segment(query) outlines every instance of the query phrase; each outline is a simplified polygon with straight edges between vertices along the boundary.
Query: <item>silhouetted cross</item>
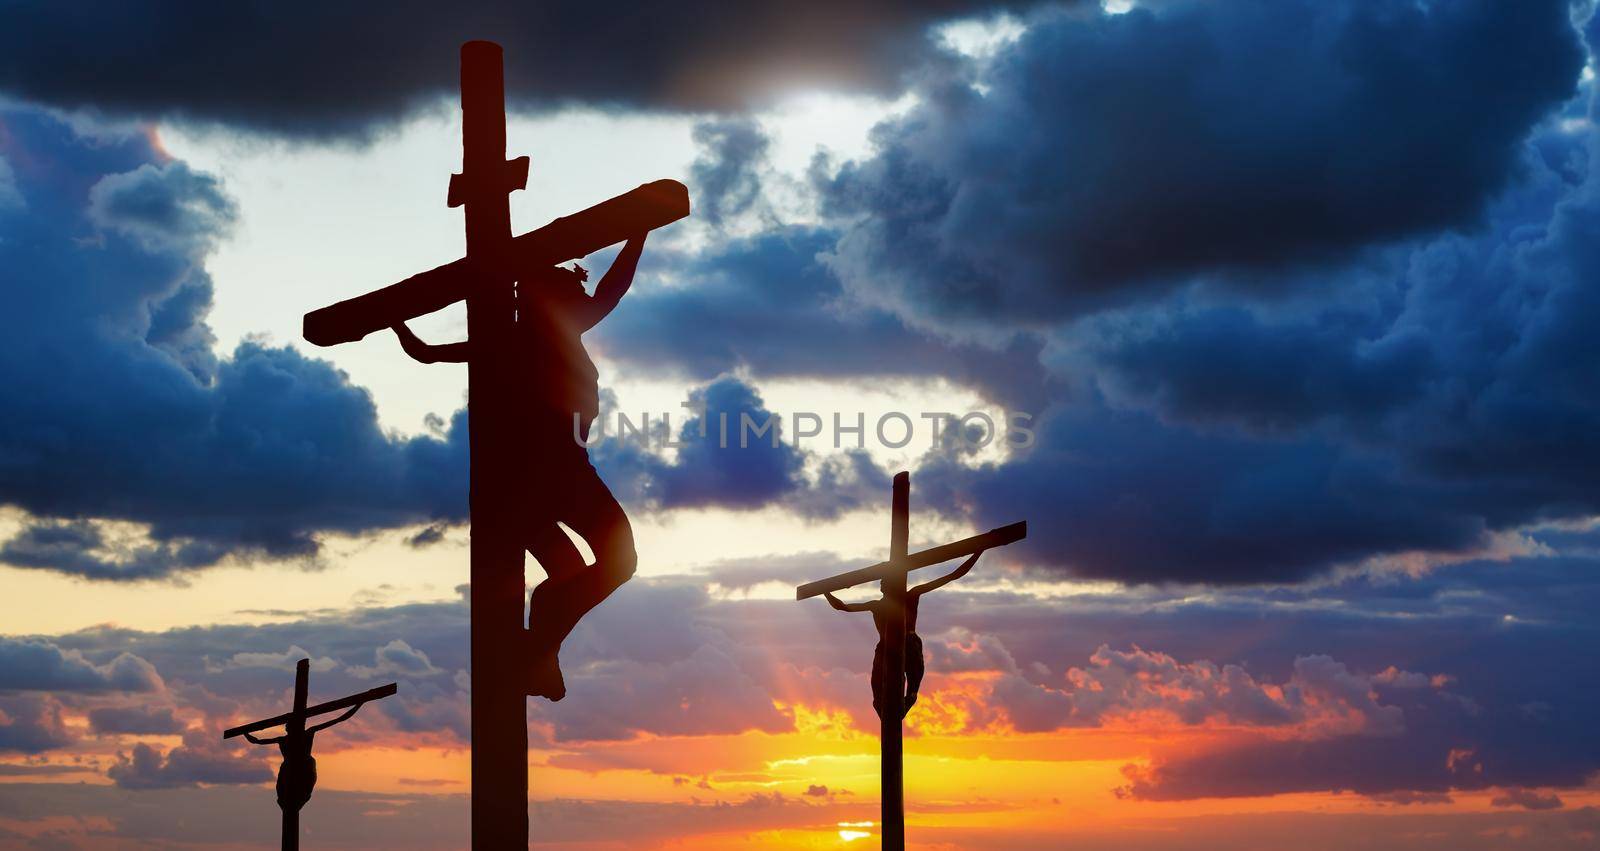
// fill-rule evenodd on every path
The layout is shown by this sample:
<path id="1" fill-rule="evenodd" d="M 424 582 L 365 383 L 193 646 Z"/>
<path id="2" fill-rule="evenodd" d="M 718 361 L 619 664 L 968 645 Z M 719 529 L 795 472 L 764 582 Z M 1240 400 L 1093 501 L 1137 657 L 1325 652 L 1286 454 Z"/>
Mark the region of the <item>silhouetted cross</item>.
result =
<path id="1" fill-rule="evenodd" d="M 283 757 L 277 781 L 278 803 L 282 812 L 282 851 L 294 851 L 298 848 L 299 826 L 299 811 L 310 797 L 316 781 L 315 761 L 311 754 L 314 733 L 350 718 L 366 703 L 396 694 L 398 685 L 392 683 L 356 694 L 308 707 L 309 660 L 300 660 L 297 664 L 292 711 L 225 730 L 223 740 L 241 735 L 255 745 L 277 744 Z M 286 729 L 282 736 L 258 740 L 252 733 L 281 725 Z M 314 717 L 341 710 L 347 710 L 343 715 L 308 728 L 305 722 Z"/>
<path id="2" fill-rule="evenodd" d="M 688 190 L 675 180 L 656 181 L 520 236 L 512 237 L 508 193 L 525 187 L 529 166 L 526 156 L 507 161 L 503 55 L 499 44 L 477 40 L 461 46 L 463 170 L 450 180 L 447 205 L 465 208 L 466 257 L 357 297 L 305 314 L 304 339 L 321 346 L 349 342 L 465 299 L 471 356 L 467 358 L 470 455 L 471 570 L 470 574 L 472 842 L 474 848 L 524 848 L 528 840 L 528 782 L 526 700 L 534 643 L 559 643 L 581 615 L 632 574 L 632 566 L 598 566 L 594 576 L 549 590 L 555 617 L 544 617 L 530 604 L 530 617 L 540 617 L 537 631 L 523 628 L 525 579 L 523 552 L 531 536 L 524 498 L 535 489 L 559 490 L 564 483 L 545 474 L 532 482 L 519 416 L 530 362 L 515 347 L 518 311 L 531 293 L 517 291 L 518 270 L 551 268 L 688 216 Z M 543 673 L 559 676 L 554 647 L 540 646 Z M 558 700 L 565 687 L 546 685 L 541 693 Z"/>
<path id="3" fill-rule="evenodd" d="M 796 600 L 827 594 L 836 608 L 849 611 L 872 610 L 882 642 L 882 688 L 896 697 L 892 703 L 875 694 L 874 704 L 880 718 L 881 760 L 881 828 L 882 848 L 903 851 L 905 844 L 904 823 L 902 722 L 905 710 L 899 701 L 906 683 L 907 575 L 913 570 L 937 564 L 962 556 L 971 557 L 956 573 L 923 587 L 929 590 L 968 571 L 982 551 L 1022 540 L 1026 535 L 1026 522 L 1015 523 L 974 536 L 914 553 L 908 553 L 909 519 L 909 473 L 900 471 L 893 479 L 890 560 L 798 586 Z M 842 604 L 831 598 L 831 592 L 876 580 L 881 582 L 882 599 L 866 606 Z"/>

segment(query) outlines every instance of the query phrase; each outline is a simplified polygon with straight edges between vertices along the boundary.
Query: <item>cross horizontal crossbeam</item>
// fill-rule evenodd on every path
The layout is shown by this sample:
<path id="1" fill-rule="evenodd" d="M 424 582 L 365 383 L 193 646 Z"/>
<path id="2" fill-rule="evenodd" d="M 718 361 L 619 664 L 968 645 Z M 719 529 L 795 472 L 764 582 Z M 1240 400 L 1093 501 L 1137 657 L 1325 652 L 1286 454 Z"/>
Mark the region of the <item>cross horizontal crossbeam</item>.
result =
<path id="1" fill-rule="evenodd" d="M 1025 538 L 1027 529 L 1026 520 L 994 529 L 988 532 L 910 554 L 901 560 L 892 560 L 853 570 L 799 586 L 796 590 L 796 599 L 801 600 L 829 592 L 840 590 L 871 581 L 881 580 L 898 572 L 903 573 L 944 562 L 962 556 L 1012 543 Z"/>
<path id="2" fill-rule="evenodd" d="M 675 180 L 657 180 L 573 214 L 558 218 L 542 227 L 511 239 L 510 257 L 515 267 L 551 266 L 582 257 L 637 234 L 655 229 L 690 215 L 690 205 L 686 187 Z M 466 257 L 410 277 L 389 286 L 305 314 L 302 335 L 309 342 L 321 347 L 359 340 L 371 333 L 443 308 L 468 296 L 474 278 Z"/>
<path id="3" fill-rule="evenodd" d="M 391 683 L 386 685 L 306 708 L 303 712 L 303 719 L 339 710 L 392 695 L 397 692 L 397 684 Z M 222 737 L 225 739 L 285 724 L 297 717 L 294 711 L 225 730 Z"/>

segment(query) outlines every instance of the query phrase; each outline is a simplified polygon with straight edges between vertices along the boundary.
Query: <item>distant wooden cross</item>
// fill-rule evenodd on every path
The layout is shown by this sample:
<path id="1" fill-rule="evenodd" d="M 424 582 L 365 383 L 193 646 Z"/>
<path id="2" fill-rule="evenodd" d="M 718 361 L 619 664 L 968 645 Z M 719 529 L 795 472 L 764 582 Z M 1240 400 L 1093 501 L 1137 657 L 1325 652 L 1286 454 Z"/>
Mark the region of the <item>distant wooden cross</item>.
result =
<path id="1" fill-rule="evenodd" d="M 529 604 L 539 622 L 524 629 L 524 556 L 530 534 L 526 497 L 532 489 L 561 490 L 563 477 L 529 462 L 526 426 L 526 369 L 535 366 L 518 347 L 518 323 L 530 318 L 531 281 L 518 290 L 519 270 L 546 270 L 688 216 L 688 190 L 678 181 L 658 180 L 522 235 L 512 236 L 508 194 L 527 185 L 529 158 L 506 159 L 506 119 L 502 49 L 492 42 L 472 41 L 461 47 L 461 101 L 463 117 L 463 170 L 450 180 L 447 205 L 465 209 L 466 257 L 304 316 L 304 339 L 321 347 L 349 342 L 437 310 L 464 299 L 467 303 L 470 453 L 470 610 L 472 841 L 474 849 L 526 848 L 528 835 L 527 695 L 530 669 L 544 674 L 543 695 L 558 700 L 565 687 L 548 681 L 560 675 L 550 643 L 558 643 L 584 613 L 632 573 L 632 565 L 556 589 L 547 581 L 550 618 Z M 568 539 L 545 534 L 543 539 L 570 548 Z M 543 533 L 557 530 L 552 518 Z"/>
<path id="2" fill-rule="evenodd" d="M 907 579 L 909 572 L 964 556 L 971 557 L 957 572 L 924 586 L 927 591 L 968 571 L 981 552 L 1023 539 L 1026 534 L 1026 522 L 1018 522 L 982 534 L 914 553 L 908 553 L 909 521 L 909 473 L 900 471 L 893 479 L 890 560 L 798 586 L 797 601 L 824 594 L 836 608 L 848 611 L 871 610 L 879 630 L 882 650 L 881 694 L 874 694 L 874 704 L 880 719 L 881 759 L 881 828 L 883 849 L 903 851 L 905 844 L 904 821 L 902 720 L 910 705 L 901 703 L 906 685 L 908 604 L 915 605 L 908 597 Z M 832 592 L 879 580 L 883 598 L 868 604 L 842 604 L 832 598 Z"/>
<path id="3" fill-rule="evenodd" d="M 299 811 L 309 799 L 316 781 L 316 765 L 311 753 L 315 733 L 349 719 L 366 703 L 395 694 L 398 686 L 392 683 L 363 692 L 308 707 L 309 659 L 297 662 L 293 709 L 289 712 L 229 729 L 223 732 L 223 740 L 241 735 L 255 745 L 278 745 L 283 758 L 277 778 L 277 801 L 282 811 L 282 851 L 297 851 L 299 836 Z M 259 740 L 252 733 L 282 725 L 285 729 L 284 735 Z M 309 727 L 305 724 L 309 719 L 342 709 L 347 710 L 336 718 Z"/>

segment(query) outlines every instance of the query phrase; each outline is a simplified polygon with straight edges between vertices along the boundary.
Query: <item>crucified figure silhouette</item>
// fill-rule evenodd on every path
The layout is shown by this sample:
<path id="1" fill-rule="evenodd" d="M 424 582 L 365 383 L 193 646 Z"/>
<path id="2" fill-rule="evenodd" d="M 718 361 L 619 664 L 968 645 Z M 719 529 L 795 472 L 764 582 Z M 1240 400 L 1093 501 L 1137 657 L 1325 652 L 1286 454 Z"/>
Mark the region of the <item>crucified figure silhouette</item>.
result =
<path id="1" fill-rule="evenodd" d="M 316 761 L 312 754 L 314 733 L 347 720 L 365 704 L 357 704 L 336 718 L 306 728 L 300 733 L 289 731 L 282 735 L 261 740 L 247 732 L 242 736 L 255 745 L 278 745 L 282 758 L 276 782 L 277 803 L 282 809 L 298 811 L 310 800 L 317 778 Z"/>
<path id="2" fill-rule="evenodd" d="M 547 575 L 531 592 L 527 633 L 531 660 L 526 683 L 527 694 L 560 701 L 567 693 L 557 657 L 562 642 L 582 617 L 633 576 L 638 558 L 627 515 L 589 461 L 586 444 L 592 423 L 598 414 L 598 374 L 583 345 L 581 335 L 608 315 L 630 288 L 646 237 L 642 232 L 629 239 L 591 296 L 582 287 L 588 276 L 582 268 L 539 267 L 522 271 L 517 280 L 514 355 L 529 390 L 518 407 L 522 466 L 517 478 L 527 484 L 528 496 L 520 527 L 524 547 L 538 562 Z M 463 362 L 473 357 L 471 340 L 434 346 L 423 342 L 403 322 L 393 327 L 406 353 L 422 363 Z M 595 554 L 595 565 L 589 566 L 560 523 L 579 535 Z"/>
<path id="3" fill-rule="evenodd" d="M 905 615 L 905 680 L 903 697 L 897 692 L 894 696 L 900 704 L 900 716 L 904 717 L 917 700 L 919 688 L 925 672 L 923 643 L 916 631 L 916 627 L 920 596 L 961 578 L 973 568 L 984 550 L 979 550 L 964 561 L 958 568 L 942 577 L 914 587 L 906 592 Z M 844 603 L 828 591 L 824 595 L 832 607 L 843 612 L 872 612 L 879 639 L 875 649 L 871 678 L 874 710 L 882 718 L 885 705 L 893 705 L 887 694 L 888 685 L 885 681 L 885 644 L 889 626 L 885 599 L 855 603 Z"/>

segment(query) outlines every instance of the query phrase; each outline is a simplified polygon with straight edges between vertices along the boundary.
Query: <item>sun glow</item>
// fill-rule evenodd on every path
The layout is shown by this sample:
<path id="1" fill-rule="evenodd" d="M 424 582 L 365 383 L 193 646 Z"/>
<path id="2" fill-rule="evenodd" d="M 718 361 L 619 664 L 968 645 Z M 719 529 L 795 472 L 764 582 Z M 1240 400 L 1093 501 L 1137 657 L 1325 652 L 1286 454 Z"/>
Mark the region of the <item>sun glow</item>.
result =
<path id="1" fill-rule="evenodd" d="M 842 842 L 851 842 L 856 840 L 869 838 L 873 835 L 870 829 L 876 825 L 871 821 L 846 822 L 840 821 L 838 825 L 838 834 Z"/>

